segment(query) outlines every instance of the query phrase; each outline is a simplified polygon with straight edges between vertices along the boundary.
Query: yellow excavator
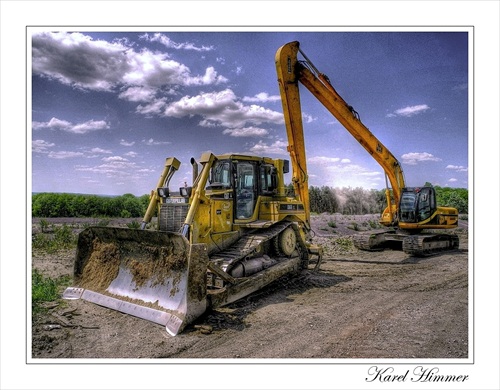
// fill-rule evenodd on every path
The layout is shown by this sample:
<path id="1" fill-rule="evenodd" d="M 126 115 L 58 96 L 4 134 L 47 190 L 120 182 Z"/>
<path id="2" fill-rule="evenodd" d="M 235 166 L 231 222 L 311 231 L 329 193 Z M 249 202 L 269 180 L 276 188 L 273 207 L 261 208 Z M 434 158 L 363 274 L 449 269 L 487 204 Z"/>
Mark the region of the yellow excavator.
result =
<path id="1" fill-rule="evenodd" d="M 292 42 L 279 49 L 276 55 L 276 66 L 287 131 L 290 160 L 232 154 L 216 155 L 205 152 L 199 160 L 191 159 L 193 184 L 171 192 L 170 181 L 180 166 L 180 161 L 173 157 L 167 158 L 151 198 L 140 229 L 109 227 L 88 227 L 79 234 L 74 269 L 74 287 L 67 288 L 62 296 L 67 299 L 81 299 L 163 325 L 169 334 L 176 336 L 208 310 L 229 304 L 260 289 L 285 275 L 295 273 L 313 266 L 317 270 L 322 262 L 323 249 L 312 242 L 306 160 L 297 81 L 304 83 L 309 79 L 309 72 L 297 60 L 298 42 Z M 395 204 L 389 204 L 387 222 L 403 216 L 398 207 L 400 200 Z M 291 170 L 294 189 L 293 195 L 287 192 L 284 176 Z M 333 93 L 333 88 L 321 83 L 326 90 L 316 95 L 322 103 Z M 398 167 L 393 167 L 395 173 L 387 173 L 392 182 L 395 177 L 403 183 L 402 173 Z M 392 156 L 380 144 L 382 151 L 375 150 L 379 155 Z M 156 230 L 148 228 L 156 214 Z M 398 186 L 395 191 L 402 196 L 406 193 Z M 353 112 L 348 108 L 348 113 L 352 118 Z M 421 194 L 415 190 L 408 194 Z M 393 164 L 398 162 L 390 157 Z"/>
<path id="2" fill-rule="evenodd" d="M 442 251 L 458 249 L 459 241 L 457 234 L 422 233 L 424 229 L 431 231 L 437 229 L 455 229 L 458 225 L 458 212 L 456 208 L 437 206 L 435 189 L 431 186 L 407 187 L 401 165 L 391 152 L 379 141 L 361 121 L 358 114 L 336 91 L 326 75 L 318 71 L 300 48 L 299 42 L 290 42 L 279 49 L 276 55 L 276 63 L 288 137 L 302 136 L 302 113 L 300 103 L 299 82 L 308 89 L 366 150 L 378 162 L 385 172 L 386 184 L 386 198 L 387 206 L 381 215 L 380 224 L 388 228 L 353 236 L 355 246 L 364 250 L 380 250 L 386 247 L 401 247 L 405 253 L 416 256 L 428 256 Z M 306 165 L 300 165 L 298 171 L 307 176 Z M 299 150 L 300 158 L 296 161 L 305 161 L 305 151 Z M 304 194 L 302 199 L 306 199 L 307 188 L 301 188 Z M 304 59 L 299 61 L 298 56 L 299 51 Z M 301 139 L 296 145 L 305 145 Z"/>

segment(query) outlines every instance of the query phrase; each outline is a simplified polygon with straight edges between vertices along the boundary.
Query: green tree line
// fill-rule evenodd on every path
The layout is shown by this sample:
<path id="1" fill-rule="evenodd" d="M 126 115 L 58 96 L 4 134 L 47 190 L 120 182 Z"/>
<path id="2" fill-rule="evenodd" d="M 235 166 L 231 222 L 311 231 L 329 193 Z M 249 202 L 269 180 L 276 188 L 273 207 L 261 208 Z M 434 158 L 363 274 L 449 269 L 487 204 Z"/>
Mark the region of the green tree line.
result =
<path id="1" fill-rule="evenodd" d="M 132 218 L 144 216 L 149 202 L 149 195 L 143 195 L 139 197 L 129 194 L 114 197 L 106 196 L 59 193 L 38 193 L 32 195 L 32 216 L 44 218 L 59 217 L 111 217 Z M 317 213 L 339 213 L 347 215 L 374 214 L 380 214 L 386 206 L 385 190 L 368 190 L 361 188 L 346 188 L 316 187 L 312 186 L 309 191 L 311 211 Z M 435 186 L 438 206 L 448 206 L 457 208 L 459 212 L 463 214 L 468 213 L 468 190 Z"/>
<path id="2" fill-rule="evenodd" d="M 32 195 L 32 216 L 45 218 L 58 217 L 118 217 L 127 218 L 144 216 L 146 210 L 149 203 L 149 195 L 145 195 L 138 197 L 131 194 L 126 194 L 119 196 L 105 196 L 78 194 L 57 193 L 38 193 Z"/>

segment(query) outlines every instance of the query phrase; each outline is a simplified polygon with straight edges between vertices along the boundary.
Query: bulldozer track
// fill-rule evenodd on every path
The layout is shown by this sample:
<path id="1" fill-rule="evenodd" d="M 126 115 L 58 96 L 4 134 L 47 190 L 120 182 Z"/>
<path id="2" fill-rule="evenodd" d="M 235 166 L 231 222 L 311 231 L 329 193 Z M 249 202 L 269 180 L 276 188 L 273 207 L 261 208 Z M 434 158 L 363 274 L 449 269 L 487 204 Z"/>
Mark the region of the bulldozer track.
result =
<path id="1" fill-rule="evenodd" d="M 260 247 L 277 236 L 289 226 L 293 224 L 287 221 L 285 222 L 279 222 L 270 227 L 269 228 L 246 234 L 230 247 L 215 254 L 210 257 L 210 261 L 213 262 L 223 270 L 226 271 L 234 264 L 256 253 Z"/>

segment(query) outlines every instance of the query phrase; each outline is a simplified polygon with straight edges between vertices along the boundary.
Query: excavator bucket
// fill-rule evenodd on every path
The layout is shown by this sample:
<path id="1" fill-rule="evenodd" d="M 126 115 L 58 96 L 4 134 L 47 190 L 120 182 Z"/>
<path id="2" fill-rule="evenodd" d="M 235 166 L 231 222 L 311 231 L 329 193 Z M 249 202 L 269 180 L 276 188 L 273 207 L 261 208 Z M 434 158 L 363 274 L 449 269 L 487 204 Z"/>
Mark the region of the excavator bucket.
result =
<path id="1" fill-rule="evenodd" d="M 74 273 L 76 287 L 70 287 L 63 293 L 63 299 L 81 299 L 166 326 L 168 333 L 174 336 L 183 330 L 186 325 L 192 322 L 207 310 L 206 288 L 206 277 L 208 262 L 208 256 L 205 244 L 189 244 L 185 237 L 177 233 L 108 227 L 89 227 L 79 234 Z"/>

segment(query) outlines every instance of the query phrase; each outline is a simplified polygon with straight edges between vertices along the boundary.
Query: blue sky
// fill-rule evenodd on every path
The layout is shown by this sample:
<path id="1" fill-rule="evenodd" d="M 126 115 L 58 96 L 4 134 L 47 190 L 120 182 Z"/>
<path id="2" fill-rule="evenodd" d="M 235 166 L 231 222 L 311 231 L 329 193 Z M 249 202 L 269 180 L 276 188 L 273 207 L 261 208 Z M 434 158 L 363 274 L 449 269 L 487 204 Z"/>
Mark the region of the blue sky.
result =
<path id="1" fill-rule="evenodd" d="M 320 71 L 328 75 L 337 92 L 358 112 L 362 121 L 403 164 L 407 185 L 416 187 L 430 181 L 433 185 L 468 188 L 470 127 L 469 37 L 466 30 L 413 32 L 273 32 L 107 31 L 53 31 L 32 30 L 32 94 L 31 98 L 32 148 L 32 191 L 120 195 L 126 193 L 144 195 L 155 187 L 166 157 L 175 156 L 183 163 L 170 184 L 175 188 L 192 179 L 189 159 L 210 150 L 216 154 L 229 152 L 288 158 L 286 136 L 274 62 L 275 51 L 283 44 L 297 40 L 308 57 Z M 385 188 L 383 170 L 322 105 L 302 86 L 301 92 L 310 186 Z"/>

